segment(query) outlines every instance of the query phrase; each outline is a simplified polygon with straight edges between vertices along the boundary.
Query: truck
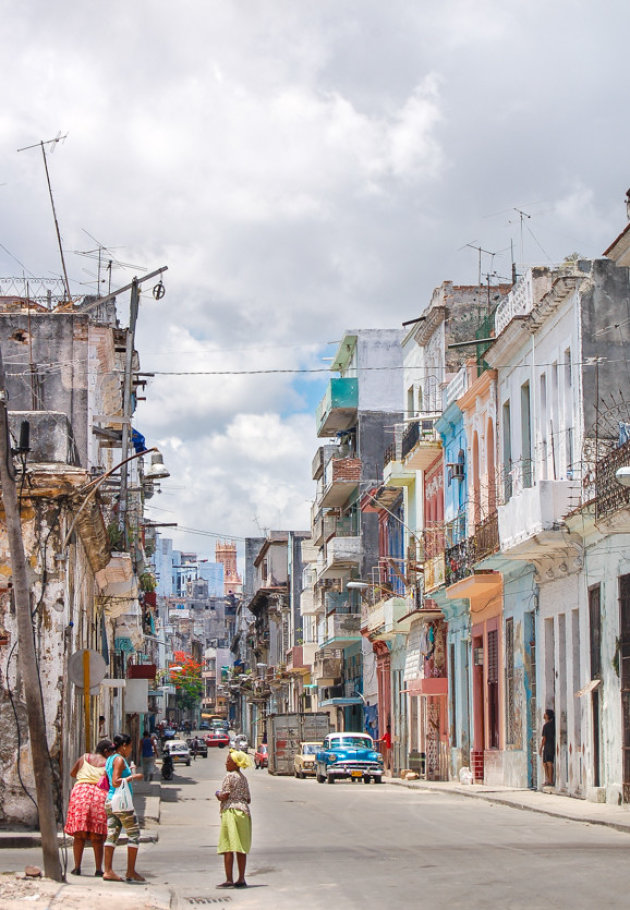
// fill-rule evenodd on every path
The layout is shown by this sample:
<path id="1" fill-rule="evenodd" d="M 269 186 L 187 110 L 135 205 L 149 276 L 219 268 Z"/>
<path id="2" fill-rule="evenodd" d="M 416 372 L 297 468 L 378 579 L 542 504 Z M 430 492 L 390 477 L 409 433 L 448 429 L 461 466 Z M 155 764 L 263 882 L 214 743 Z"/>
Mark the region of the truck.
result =
<path id="1" fill-rule="evenodd" d="M 312 742 L 322 742 L 330 731 L 330 723 L 329 716 L 326 712 L 312 713 L 295 713 L 269 715 L 267 721 L 268 743 L 268 772 L 274 775 L 294 775 L 294 756 L 300 752 L 301 743 L 305 741 Z"/>

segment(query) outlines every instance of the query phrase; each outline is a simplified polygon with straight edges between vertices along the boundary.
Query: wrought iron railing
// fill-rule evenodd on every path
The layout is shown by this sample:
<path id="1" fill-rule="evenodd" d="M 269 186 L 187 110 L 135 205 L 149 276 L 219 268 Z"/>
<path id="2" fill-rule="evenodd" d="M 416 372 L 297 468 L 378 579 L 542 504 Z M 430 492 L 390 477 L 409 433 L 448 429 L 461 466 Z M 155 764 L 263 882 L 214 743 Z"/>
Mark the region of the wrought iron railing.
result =
<path id="1" fill-rule="evenodd" d="M 616 479 L 616 471 L 621 467 L 630 466 L 630 441 L 613 450 L 596 464 L 595 476 L 596 512 L 596 518 L 604 517 L 630 504 L 630 487 L 622 486 Z"/>
<path id="2" fill-rule="evenodd" d="M 405 458 L 408 453 L 414 448 L 420 437 L 419 423 L 415 421 L 407 426 L 403 434 L 402 443 L 402 457 Z"/>
<path id="3" fill-rule="evenodd" d="M 446 549 L 445 554 L 445 581 L 448 586 L 472 574 L 475 560 L 474 538 L 466 538 L 453 546 Z"/>
<path id="4" fill-rule="evenodd" d="M 499 549 L 499 538 L 498 513 L 494 512 L 490 517 L 476 526 L 474 537 L 474 552 L 475 560 L 478 561 L 498 551 Z"/>

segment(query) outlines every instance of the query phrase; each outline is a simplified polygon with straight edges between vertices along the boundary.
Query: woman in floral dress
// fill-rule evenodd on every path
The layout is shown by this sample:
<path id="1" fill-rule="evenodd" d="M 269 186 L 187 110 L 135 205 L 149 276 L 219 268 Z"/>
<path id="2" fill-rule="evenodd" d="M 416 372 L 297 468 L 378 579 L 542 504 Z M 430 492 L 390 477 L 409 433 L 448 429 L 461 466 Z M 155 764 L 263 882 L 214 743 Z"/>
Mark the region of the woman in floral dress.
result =
<path id="1" fill-rule="evenodd" d="M 216 795 L 221 804 L 220 813 L 221 823 L 217 853 L 224 855 L 225 881 L 217 887 L 222 888 L 246 888 L 245 874 L 246 862 L 251 845 L 251 821 L 250 806 L 251 798 L 248 782 L 241 770 L 252 766 L 252 761 L 248 754 L 242 751 L 231 750 L 226 760 L 226 774 Z M 233 881 L 233 862 L 236 853 L 238 879 Z"/>
<path id="2" fill-rule="evenodd" d="M 82 858 L 86 841 L 90 839 L 94 851 L 96 870 L 94 875 L 102 877 L 103 847 L 107 832 L 107 820 L 105 808 L 106 792 L 98 784 L 104 777 L 106 759 L 114 750 L 113 743 L 105 738 L 99 742 L 94 753 L 85 753 L 77 761 L 69 773 L 76 781 L 70 797 L 65 828 L 65 832 L 73 837 L 74 868 L 70 874 L 80 875 Z"/>

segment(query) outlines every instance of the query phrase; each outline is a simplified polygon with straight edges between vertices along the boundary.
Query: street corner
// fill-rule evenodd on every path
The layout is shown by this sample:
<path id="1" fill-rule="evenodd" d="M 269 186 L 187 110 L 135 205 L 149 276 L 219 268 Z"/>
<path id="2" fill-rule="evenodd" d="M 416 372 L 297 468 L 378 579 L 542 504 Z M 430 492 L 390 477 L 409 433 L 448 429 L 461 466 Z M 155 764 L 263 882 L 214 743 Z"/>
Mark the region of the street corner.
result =
<path id="1" fill-rule="evenodd" d="M 132 884 L 124 882 L 105 883 L 99 879 L 87 879 L 76 882 L 60 883 L 44 877 L 29 878 L 23 873 L 11 872 L 0 874 L 0 905 L 3 910 L 23 910 L 27 906 L 32 910 L 52 910 L 57 907 L 66 910 L 84 910 L 88 907 L 92 910 L 111 910 L 112 902 L 124 904 L 126 910 L 170 910 L 173 902 L 172 894 L 168 888 L 153 885 L 149 882 L 142 884 Z"/>

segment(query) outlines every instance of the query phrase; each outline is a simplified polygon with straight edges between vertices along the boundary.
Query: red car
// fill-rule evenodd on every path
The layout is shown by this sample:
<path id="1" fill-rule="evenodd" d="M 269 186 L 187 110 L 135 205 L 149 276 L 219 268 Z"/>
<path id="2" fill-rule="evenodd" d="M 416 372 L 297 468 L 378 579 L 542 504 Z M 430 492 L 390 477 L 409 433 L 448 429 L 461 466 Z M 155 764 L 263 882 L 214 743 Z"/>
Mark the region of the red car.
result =
<path id="1" fill-rule="evenodd" d="M 263 743 L 258 746 L 258 747 L 255 753 L 254 758 L 254 763 L 256 768 L 268 768 L 268 748 L 267 744 Z"/>
<path id="2" fill-rule="evenodd" d="M 206 745 L 209 747 L 215 747 L 223 748 L 229 745 L 230 740 L 228 734 L 222 730 L 215 729 L 210 731 L 205 738 Z"/>

